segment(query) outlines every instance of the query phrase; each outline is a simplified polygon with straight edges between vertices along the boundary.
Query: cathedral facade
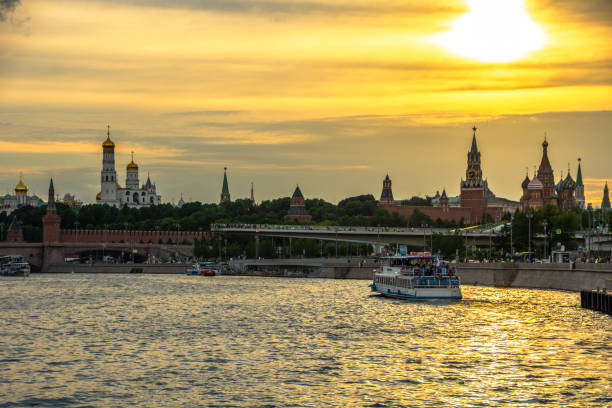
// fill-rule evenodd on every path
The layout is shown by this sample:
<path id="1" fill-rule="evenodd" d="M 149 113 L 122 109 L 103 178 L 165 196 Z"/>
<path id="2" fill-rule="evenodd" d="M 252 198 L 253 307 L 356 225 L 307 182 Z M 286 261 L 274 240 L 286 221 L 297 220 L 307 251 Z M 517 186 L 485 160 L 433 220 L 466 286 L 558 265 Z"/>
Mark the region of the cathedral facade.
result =
<path id="1" fill-rule="evenodd" d="M 28 195 L 29 188 L 24 184 L 22 176 L 20 175 L 19 181 L 14 190 L 15 195 L 7 194 L 1 197 L 0 198 L 0 212 L 5 212 L 9 214 L 19 208 L 28 206 L 33 207 L 40 207 L 45 204 L 42 199 L 35 195 Z"/>
<path id="2" fill-rule="evenodd" d="M 531 180 L 527 174 L 521 185 L 523 193 L 520 202 L 520 207 L 523 212 L 528 208 L 537 209 L 549 205 L 553 205 L 562 210 L 568 210 L 577 207 L 584 209 L 585 203 L 584 188 L 580 158 L 579 161 L 576 181 L 573 179 L 569 169 L 565 178 L 561 176 L 558 182 L 555 183 L 553 170 L 548 157 L 548 143 L 546 137 L 542 145 L 543 150 L 541 162 L 536 174 L 535 171 Z"/>
<path id="3" fill-rule="evenodd" d="M 119 185 L 115 168 L 115 160 L 114 155 L 115 149 L 115 145 L 110 138 L 110 127 L 107 127 L 107 139 L 102 143 L 103 153 L 103 158 L 101 174 L 101 191 L 96 195 L 96 204 L 105 204 L 120 208 L 126 205 L 129 207 L 138 208 L 161 204 L 161 196 L 156 193 L 156 185 L 151 182 L 150 177 L 148 177 L 146 183 L 139 185 L 139 167 L 134 161 L 132 153 L 132 160 L 126 167 L 126 174 L 125 187 L 123 188 Z"/>

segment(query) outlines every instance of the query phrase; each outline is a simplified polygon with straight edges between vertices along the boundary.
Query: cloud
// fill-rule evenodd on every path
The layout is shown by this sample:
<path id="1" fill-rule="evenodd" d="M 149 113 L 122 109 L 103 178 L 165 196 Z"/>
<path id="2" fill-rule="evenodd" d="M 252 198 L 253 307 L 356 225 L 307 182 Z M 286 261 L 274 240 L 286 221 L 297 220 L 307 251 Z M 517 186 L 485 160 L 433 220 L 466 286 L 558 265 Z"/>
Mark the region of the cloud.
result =
<path id="1" fill-rule="evenodd" d="M 451 2 L 447 2 L 440 5 L 434 5 L 426 1 L 415 1 L 408 5 L 404 2 L 387 0 L 379 2 L 365 3 L 330 1 L 320 2 L 316 1 L 270 0 L 107 0 L 111 2 L 147 7 L 186 9 L 225 13 L 282 15 L 298 15 L 318 13 L 327 14 L 356 14 L 365 15 L 374 13 L 378 14 L 401 13 L 429 14 L 434 13 L 462 13 L 466 8 L 457 6 Z"/>
<path id="2" fill-rule="evenodd" d="M 99 154 L 100 150 L 100 144 L 96 143 L 72 141 L 71 142 L 55 141 L 29 141 L 25 142 L 5 141 L 0 141 L 0 151 L 7 153 L 23 153 L 34 154 L 38 153 L 47 154 Z M 161 157 L 174 157 L 184 155 L 184 151 L 169 147 L 152 147 L 149 145 L 137 144 L 132 146 L 137 153 L 142 156 Z"/>
<path id="3" fill-rule="evenodd" d="M 574 0 L 542 0 L 536 7 L 543 9 L 548 9 L 560 11 L 560 15 L 568 19 L 575 20 L 596 22 L 608 25 L 612 19 L 612 2 L 609 0 L 582 0 L 578 1 Z"/>
<path id="4" fill-rule="evenodd" d="M 193 111 L 175 112 L 171 112 L 164 114 L 167 116 L 173 116 L 178 117 L 185 116 L 183 117 L 190 116 L 220 116 L 235 115 L 249 112 L 245 110 L 201 110 L 199 111 Z"/>
<path id="5" fill-rule="evenodd" d="M 20 3 L 20 0 L 0 0 L 0 21 L 6 21 L 7 15 L 13 12 Z"/>

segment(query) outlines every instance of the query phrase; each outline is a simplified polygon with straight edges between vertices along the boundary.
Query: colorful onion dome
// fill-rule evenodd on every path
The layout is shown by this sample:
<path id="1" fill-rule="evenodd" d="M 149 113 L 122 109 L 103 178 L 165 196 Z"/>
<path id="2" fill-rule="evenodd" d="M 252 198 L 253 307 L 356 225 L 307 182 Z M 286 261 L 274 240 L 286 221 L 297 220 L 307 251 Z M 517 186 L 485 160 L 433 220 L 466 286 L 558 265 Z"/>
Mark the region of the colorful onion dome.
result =
<path id="1" fill-rule="evenodd" d="M 544 187 L 543 183 L 536 177 L 535 177 L 528 183 L 528 187 L 526 187 L 530 190 L 536 190 L 543 189 Z"/>
<path id="2" fill-rule="evenodd" d="M 530 180 L 528 176 L 527 175 L 521 185 L 523 189 L 528 188 L 528 186 L 530 182 Z"/>

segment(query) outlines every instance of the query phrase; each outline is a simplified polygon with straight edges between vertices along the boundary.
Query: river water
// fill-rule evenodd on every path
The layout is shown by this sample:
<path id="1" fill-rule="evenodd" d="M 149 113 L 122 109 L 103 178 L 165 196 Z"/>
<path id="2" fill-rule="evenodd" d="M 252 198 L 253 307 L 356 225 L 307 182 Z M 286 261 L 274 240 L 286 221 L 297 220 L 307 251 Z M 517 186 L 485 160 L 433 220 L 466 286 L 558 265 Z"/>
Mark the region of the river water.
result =
<path id="1" fill-rule="evenodd" d="M 561 407 L 599 407 L 612 405 L 612 317 L 579 308 L 579 295 L 570 292 L 464 286 L 462 301 L 400 301 L 370 295 L 367 281 L 164 275 L 71 275 L 33 275 L 28 278 L 2 278 L 0 289 L 0 407 L 43 406 L 97 407 L 101 406 L 258 407 L 496 407 Z"/>

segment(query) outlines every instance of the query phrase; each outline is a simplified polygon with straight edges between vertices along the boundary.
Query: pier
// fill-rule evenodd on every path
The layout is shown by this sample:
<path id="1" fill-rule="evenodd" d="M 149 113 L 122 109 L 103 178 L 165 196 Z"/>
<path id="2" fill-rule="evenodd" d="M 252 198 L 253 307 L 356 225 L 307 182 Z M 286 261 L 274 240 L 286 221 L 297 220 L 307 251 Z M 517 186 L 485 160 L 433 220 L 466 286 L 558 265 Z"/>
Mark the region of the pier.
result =
<path id="1" fill-rule="evenodd" d="M 581 307 L 584 308 L 597 311 L 611 315 L 612 315 L 612 294 L 607 293 L 605 289 L 601 290 L 603 291 L 597 290 L 588 291 L 584 290 L 580 292 L 581 302 Z"/>

